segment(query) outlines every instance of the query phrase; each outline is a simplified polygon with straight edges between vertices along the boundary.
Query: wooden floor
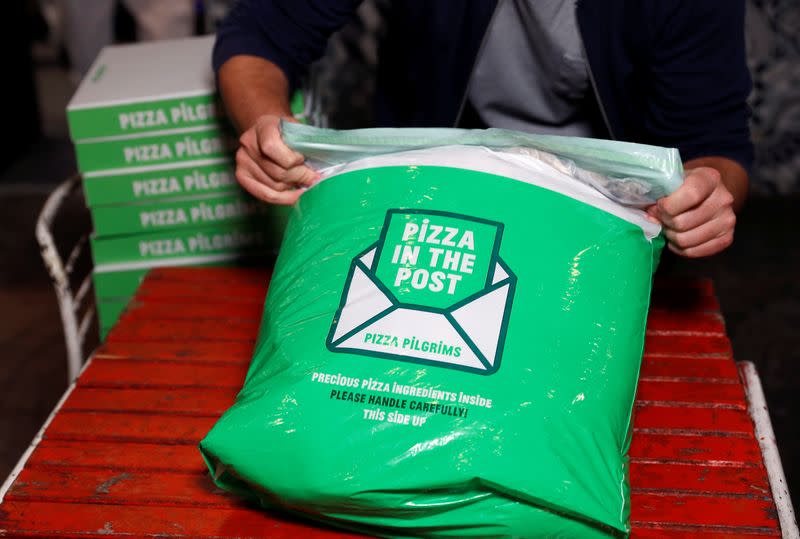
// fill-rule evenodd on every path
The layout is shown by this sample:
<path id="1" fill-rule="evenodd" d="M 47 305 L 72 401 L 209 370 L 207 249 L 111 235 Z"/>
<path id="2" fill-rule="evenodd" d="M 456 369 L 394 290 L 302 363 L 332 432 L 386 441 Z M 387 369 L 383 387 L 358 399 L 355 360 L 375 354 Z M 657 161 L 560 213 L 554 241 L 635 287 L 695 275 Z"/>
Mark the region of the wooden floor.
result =
<path id="1" fill-rule="evenodd" d="M 155 271 L 144 283 L 135 302 L 98 352 L 0 507 L 0 535 L 107 537 L 133 535 L 240 537 L 331 537 L 345 534 L 312 527 L 248 507 L 212 486 L 195 445 L 219 415 L 231 404 L 246 371 L 260 316 L 267 274 L 253 270 L 172 269 Z M 779 537 L 777 517 L 724 326 L 708 281 L 687 286 L 684 282 L 662 282 L 657 288 L 648 329 L 631 452 L 632 516 L 635 538 L 668 538 Z"/>

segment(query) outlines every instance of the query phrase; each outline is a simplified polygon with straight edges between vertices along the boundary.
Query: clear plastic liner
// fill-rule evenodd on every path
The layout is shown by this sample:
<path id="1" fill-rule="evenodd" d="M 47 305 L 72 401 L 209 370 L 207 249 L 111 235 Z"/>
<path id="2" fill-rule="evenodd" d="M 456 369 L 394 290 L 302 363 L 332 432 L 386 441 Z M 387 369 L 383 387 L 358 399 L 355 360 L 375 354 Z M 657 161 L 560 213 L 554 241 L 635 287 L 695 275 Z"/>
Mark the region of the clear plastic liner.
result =
<path id="1" fill-rule="evenodd" d="M 448 128 L 415 128 L 403 129 L 377 128 L 340 131 L 284 122 L 282 132 L 285 142 L 291 147 L 305 156 L 310 166 L 322 170 L 325 175 L 336 173 L 337 167 L 363 158 L 417 149 L 444 146 L 478 146 L 533 157 L 574 178 L 596 189 L 615 202 L 630 206 L 645 207 L 675 191 L 683 182 L 683 168 L 678 150 L 634 143 L 585 138 L 530 134 L 501 129 L 471 130 Z"/>

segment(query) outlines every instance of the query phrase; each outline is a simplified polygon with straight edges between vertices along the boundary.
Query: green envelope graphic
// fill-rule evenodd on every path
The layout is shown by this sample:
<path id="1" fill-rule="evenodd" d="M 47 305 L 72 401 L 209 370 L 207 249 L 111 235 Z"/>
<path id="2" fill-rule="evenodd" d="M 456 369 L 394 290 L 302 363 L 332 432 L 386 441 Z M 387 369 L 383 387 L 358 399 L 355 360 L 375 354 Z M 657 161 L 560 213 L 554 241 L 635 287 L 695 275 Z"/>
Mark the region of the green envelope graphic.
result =
<path id="1" fill-rule="evenodd" d="M 417 363 L 489 375 L 499 369 L 517 278 L 498 254 L 504 226 L 498 222 L 442 211 L 393 209 L 388 211 L 379 240 L 353 259 L 340 302 L 327 339 L 328 349 L 332 351 Z"/>

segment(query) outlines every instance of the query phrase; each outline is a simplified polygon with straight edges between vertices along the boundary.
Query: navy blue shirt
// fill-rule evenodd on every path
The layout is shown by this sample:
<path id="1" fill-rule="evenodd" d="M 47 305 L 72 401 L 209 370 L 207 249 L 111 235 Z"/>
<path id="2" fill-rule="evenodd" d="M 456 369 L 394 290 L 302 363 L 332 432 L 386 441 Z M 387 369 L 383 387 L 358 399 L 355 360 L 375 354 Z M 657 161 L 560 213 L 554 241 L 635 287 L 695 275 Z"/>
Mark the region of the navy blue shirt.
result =
<path id="1" fill-rule="evenodd" d="M 678 148 L 684 160 L 705 156 L 728 157 L 750 170 L 754 156 L 748 127 L 749 111 L 746 101 L 752 85 L 746 63 L 744 31 L 744 0 L 578 0 L 577 17 L 597 97 L 612 138 Z M 458 116 L 475 59 L 496 4 L 495 0 L 392 0 L 387 34 L 380 47 L 376 92 L 377 122 L 383 126 L 453 126 Z M 297 86 L 311 63 L 324 53 L 329 36 L 349 21 L 361 0 L 240 0 L 218 30 L 214 59 L 215 70 L 232 56 L 243 54 L 266 58 L 282 68 L 293 88 Z"/>

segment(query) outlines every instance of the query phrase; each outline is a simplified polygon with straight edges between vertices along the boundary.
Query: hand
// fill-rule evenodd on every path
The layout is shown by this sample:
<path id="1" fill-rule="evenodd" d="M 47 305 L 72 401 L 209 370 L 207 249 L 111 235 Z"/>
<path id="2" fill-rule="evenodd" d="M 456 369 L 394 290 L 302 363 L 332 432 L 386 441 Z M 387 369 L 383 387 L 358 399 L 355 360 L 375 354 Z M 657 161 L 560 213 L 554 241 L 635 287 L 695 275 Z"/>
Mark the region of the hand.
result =
<path id="1" fill-rule="evenodd" d="M 647 209 L 648 214 L 664 226 L 669 249 L 682 256 L 692 258 L 708 256 L 718 253 L 732 244 L 736 219 L 733 208 L 734 198 L 722 181 L 720 172 L 714 168 L 702 167 L 687 171 L 683 185 L 669 196 L 659 199 L 657 203 Z"/>
<path id="2" fill-rule="evenodd" d="M 273 115 L 263 115 L 257 119 L 254 125 L 242 134 L 239 140 L 240 146 L 236 154 L 236 178 L 243 188 L 256 197 L 269 203 L 289 205 L 294 204 L 303 192 L 303 188 L 309 187 L 318 178 L 318 174 L 304 164 L 304 156 L 290 149 L 283 141 L 280 132 L 280 117 Z"/>

